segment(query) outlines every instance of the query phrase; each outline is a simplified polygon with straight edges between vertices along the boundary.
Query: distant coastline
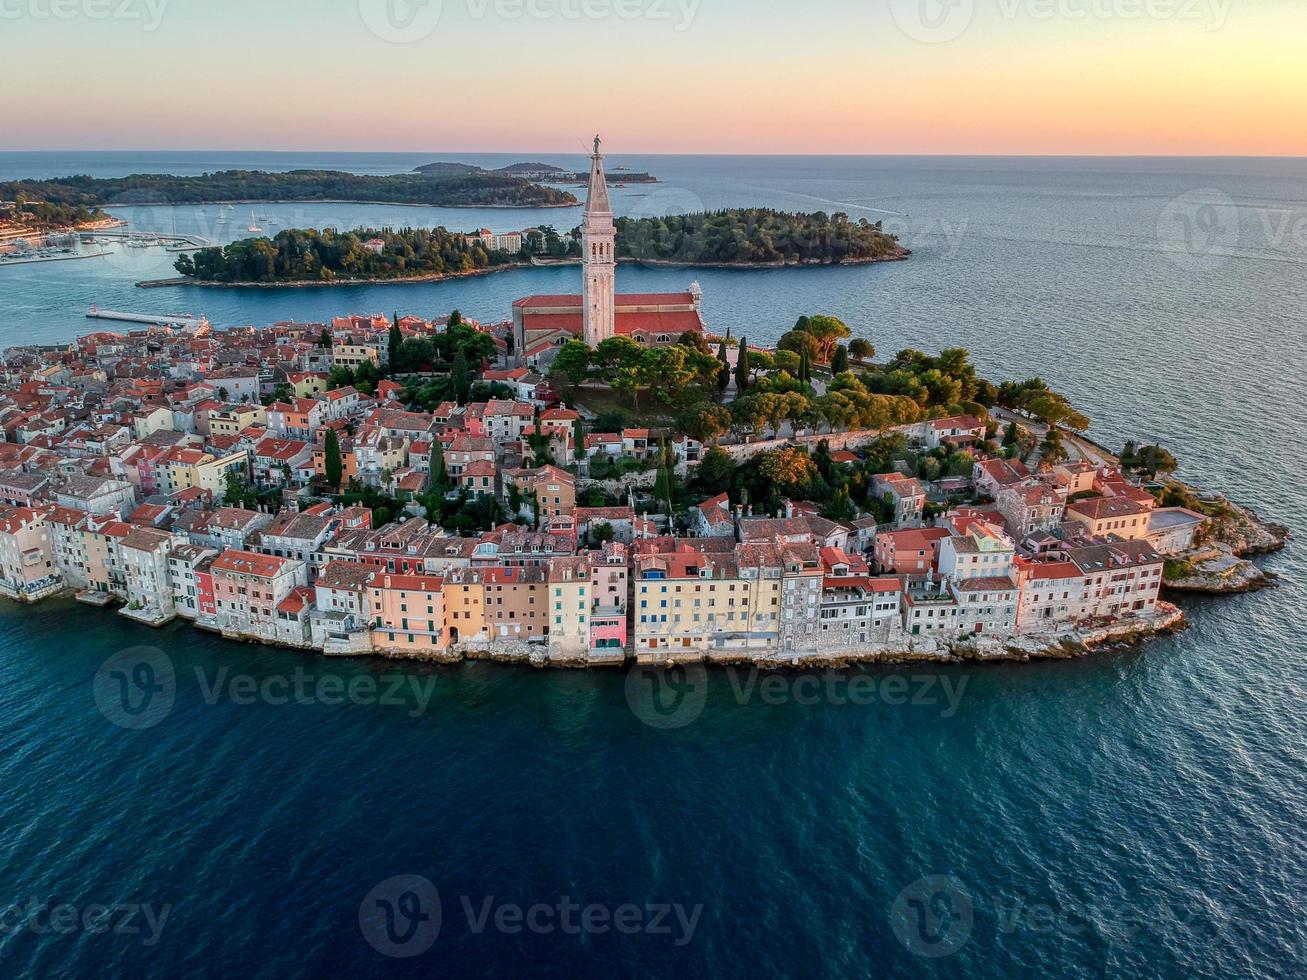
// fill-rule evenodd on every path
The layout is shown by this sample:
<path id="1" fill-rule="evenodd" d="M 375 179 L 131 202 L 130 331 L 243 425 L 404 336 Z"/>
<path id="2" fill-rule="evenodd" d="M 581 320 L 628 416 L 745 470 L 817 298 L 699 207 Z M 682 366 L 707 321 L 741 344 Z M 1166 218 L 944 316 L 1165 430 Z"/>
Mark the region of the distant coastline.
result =
<path id="1" fill-rule="evenodd" d="M 473 202 L 441 204 L 379 200 L 323 199 L 241 199 L 176 202 L 148 202 L 107 204 L 102 206 L 104 211 L 156 206 L 168 207 L 181 206 L 215 206 L 228 205 L 255 206 L 271 204 L 286 205 L 317 204 L 382 206 L 424 208 L 478 209 L 528 210 L 537 208 L 544 209 L 564 209 L 581 207 L 581 202 L 528 204 L 485 204 Z"/>

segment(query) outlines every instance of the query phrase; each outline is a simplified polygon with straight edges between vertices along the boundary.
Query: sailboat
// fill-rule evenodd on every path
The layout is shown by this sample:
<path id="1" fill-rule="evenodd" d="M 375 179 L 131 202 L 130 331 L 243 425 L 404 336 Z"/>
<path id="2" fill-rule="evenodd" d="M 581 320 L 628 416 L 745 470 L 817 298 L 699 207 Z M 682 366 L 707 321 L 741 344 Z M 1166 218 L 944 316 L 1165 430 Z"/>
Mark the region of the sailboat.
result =
<path id="1" fill-rule="evenodd" d="M 261 233 L 262 229 L 258 226 L 256 217 L 253 209 L 251 212 L 251 224 L 247 230 L 252 233 Z"/>

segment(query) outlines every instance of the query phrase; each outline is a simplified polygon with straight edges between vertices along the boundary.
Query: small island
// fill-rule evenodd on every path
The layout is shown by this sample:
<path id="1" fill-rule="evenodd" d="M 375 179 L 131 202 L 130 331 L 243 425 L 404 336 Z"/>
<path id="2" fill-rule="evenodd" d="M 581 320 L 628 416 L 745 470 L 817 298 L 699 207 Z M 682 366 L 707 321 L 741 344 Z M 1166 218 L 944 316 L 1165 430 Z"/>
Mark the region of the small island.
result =
<path id="1" fill-rule="evenodd" d="M 581 229 L 562 234 L 547 225 L 505 234 L 452 232 L 442 227 L 431 229 L 287 229 L 272 237 L 250 238 L 180 256 L 174 265 L 183 278 L 140 283 L 146 286 L 188 284 L 232 286 L 317 285 L 427 281 L 556 262 L 580 262 Z M 842 214 L 780 212 L 768 209 L 731 209 L 723 211 L 652 218 L 617 218 L 616 254 L 619 262 L 712 267 L 767 268 L 789 265 L 836 265 L 902 260 L 912 253 L 876 223 L 850 220 Z"/>
<path id="2" fill-rule="evenodd" d="M 519 162 L 494 170 L 487 170 L 473 165 L 448 162 L 435 162 L 415 168 L 415 172 L 431 174 L 463 174 L 486 173 L 511 176 L 549 183 L 586 183 L 589 173 L 582 171 L 569 171 L 557 166 L 540 162 Z M 606 173 L 607 180 L 620 186 L 627 183 L 655 183 L 658 179 L 646 172 L 636 172 L 620 168 Z"/>

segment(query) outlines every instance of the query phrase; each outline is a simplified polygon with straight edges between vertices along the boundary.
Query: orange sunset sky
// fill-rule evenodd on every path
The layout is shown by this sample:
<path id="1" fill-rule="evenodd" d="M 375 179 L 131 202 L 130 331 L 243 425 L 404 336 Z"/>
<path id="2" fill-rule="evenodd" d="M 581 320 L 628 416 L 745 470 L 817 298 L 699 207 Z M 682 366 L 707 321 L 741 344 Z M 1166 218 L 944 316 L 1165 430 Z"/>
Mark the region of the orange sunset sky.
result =
<path id="1" fill-rule="evenodd" d="M 0 150 L 198 148 L 575 152 L 595 130 L 622 152 L 1307 155 L 1307 3 L 1293 0 L 818 0 L 802 4 L 769 0 L 304 0 L 131 0 L 107 17 L 99 0 L 75 0 L 57 17 L 46 0 L 0 0 L 6 80 L 0 88 Z"/>

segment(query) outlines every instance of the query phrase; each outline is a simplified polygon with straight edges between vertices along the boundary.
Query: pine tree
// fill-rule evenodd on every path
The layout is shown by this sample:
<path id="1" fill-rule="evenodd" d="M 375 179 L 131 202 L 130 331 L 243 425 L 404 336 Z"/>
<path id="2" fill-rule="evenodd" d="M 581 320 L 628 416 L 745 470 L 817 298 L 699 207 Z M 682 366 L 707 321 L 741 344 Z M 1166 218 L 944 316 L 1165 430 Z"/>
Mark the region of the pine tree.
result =
<path id="1" fill-rule="evenodd" d="M 740 337 L 739 349 L 735 371 L 735 378 L 738 392 L 742 394 L 748 390 L 750 370 L 749 365 L 749 355 L 746 337 Z"/>
<path id="2" fill-rule="evenodd" d="M 324 328 L 320 336 L 319 342 L 319 346 L 324 349 L 330 350 L 332 348 L 333 344 L 332 336 L 328 328 Z"/>
<path id="3" fill-rule="evenodd" d="M 338 491 L 343 473 L 343 465 L 338 438 L 335 429 L 329 427 L 326 431 L 324 447 L 324 474 L 327 482 L 331 488 Z"/>

